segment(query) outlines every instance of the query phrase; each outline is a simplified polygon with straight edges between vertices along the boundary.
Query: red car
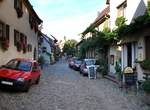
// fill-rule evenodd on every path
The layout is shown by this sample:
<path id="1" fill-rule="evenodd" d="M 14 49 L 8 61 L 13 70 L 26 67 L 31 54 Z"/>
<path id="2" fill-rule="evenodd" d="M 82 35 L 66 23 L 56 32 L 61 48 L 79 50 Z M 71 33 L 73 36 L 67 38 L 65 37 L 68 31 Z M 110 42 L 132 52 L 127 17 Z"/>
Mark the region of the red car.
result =
<path id="1" fill-rule="evenodd" d="M 16 58 L 18 59 L 13 59 L 9 61 L 6 65 L 3 65 L 0 69 L 0 85 L 6 87 L 14 88 L 22 90 L 28 92 L 29 88 L 30 88 L 31 84 L 35 83 L 38 84 L 40 80 L 41 71 L 38 64 L 35 60 L 28 59 Z"/>

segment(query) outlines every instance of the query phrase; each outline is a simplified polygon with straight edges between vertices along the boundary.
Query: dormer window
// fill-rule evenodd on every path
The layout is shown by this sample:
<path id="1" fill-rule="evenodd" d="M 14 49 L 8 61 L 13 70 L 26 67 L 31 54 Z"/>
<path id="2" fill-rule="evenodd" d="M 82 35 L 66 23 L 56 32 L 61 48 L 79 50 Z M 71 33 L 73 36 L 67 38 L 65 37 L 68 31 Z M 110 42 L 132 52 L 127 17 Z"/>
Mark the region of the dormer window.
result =
<path id="1" fill-rule="evenodd" d="M 118 6 L 117 5 L 118 13 L 118 17 L 122 16 L 125 17 L 127 4 L 127 0 L 125 0 L 125 1 Z"/>
<path id="2" fill-rule="evenodd" d="M 23 13 L 23 11 L 22 4 L 23 6 L 22 0 L 14 0 L 14 7 L 16 10 L 18 18 L 22 17 Z"/>
<path id="3" fill-rule="evenodd" d="M 35 33 L 38 31 L 38 25 L 37 20 L 33 15 L 29 14 L 29 21 L 31 29 L 34 29 Z"/>

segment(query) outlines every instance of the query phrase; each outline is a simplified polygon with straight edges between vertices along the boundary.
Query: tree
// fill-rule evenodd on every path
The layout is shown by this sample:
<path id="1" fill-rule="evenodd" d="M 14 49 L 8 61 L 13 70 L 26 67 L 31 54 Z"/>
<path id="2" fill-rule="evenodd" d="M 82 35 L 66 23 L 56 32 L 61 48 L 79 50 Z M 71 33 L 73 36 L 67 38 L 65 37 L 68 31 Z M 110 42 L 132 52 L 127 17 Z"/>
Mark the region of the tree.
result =
<path id="1" fill-rule="evenodd" d="M 65 41 L 63 48 L 63 53 L 66 53 L 68 55 L 75 55 L 75 52 L 76 48 L 75 47 L 77 43 L 77 41 L 73 39 Z"/>

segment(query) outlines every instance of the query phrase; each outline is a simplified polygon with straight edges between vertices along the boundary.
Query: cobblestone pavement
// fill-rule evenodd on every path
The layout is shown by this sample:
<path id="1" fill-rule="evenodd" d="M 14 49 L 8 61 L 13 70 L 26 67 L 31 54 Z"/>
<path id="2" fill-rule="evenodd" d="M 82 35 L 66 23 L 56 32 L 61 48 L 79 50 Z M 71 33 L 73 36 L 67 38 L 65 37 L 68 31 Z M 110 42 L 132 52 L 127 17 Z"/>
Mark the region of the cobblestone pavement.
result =
<path id="1" fill-rule="evenodd" d="M 0 91 L 0 110 L 150 110 L 147 105 L 145 105 L 141 99 L 140 94 L 135 94 L 135 92 L 128 92 L 128 93 L 118 88 L 118 86 L 112 82 L 106 79 L 100 78 L 95 80 L 91 80 L 86 77 L 84 77 L 77 72 L 68 68 L 67 64 L 62 62 L 60 62 L 53 65 L 44 68 L 43 75 L 42 75 L 40 84 L 38 85 L 33 85 L 28 93 L 5 91 Z"/>

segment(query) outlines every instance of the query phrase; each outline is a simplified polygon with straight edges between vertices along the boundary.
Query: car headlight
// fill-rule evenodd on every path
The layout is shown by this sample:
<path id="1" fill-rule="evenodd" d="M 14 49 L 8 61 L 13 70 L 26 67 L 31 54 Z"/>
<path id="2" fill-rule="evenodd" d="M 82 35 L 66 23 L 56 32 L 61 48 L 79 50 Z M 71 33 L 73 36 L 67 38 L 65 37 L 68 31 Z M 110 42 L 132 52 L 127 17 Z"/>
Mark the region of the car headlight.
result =
<path id="1" fill-rule="evenodd" d="M 24 82 L 24 78 L 18 78 L 17 81 Z"/>

